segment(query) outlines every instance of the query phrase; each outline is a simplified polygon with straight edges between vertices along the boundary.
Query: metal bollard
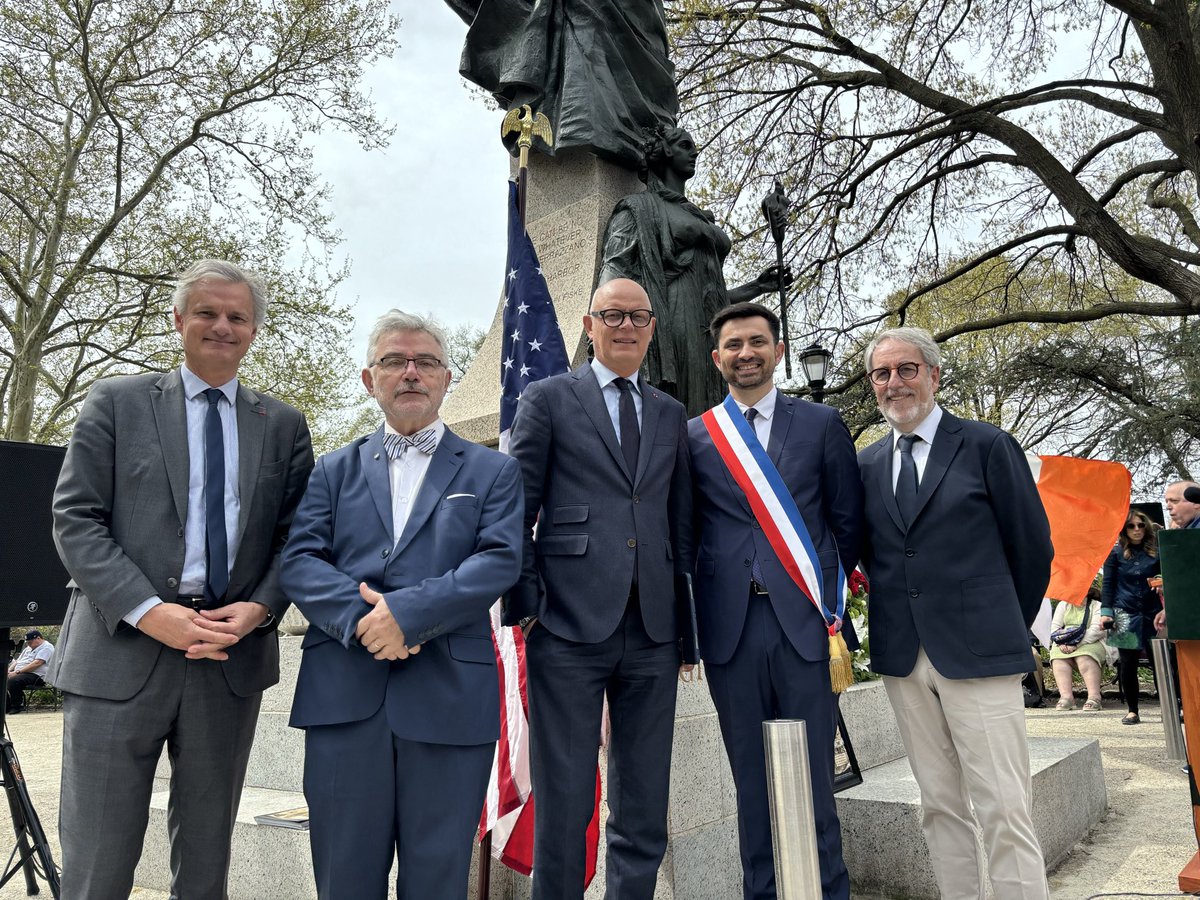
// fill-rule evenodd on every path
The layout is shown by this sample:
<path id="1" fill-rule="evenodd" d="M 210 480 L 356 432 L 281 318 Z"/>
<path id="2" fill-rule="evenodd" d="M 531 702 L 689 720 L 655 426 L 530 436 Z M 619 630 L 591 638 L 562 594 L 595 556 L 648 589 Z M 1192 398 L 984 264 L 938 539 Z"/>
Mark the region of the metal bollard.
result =
<path id="1" fill-rule="evenodd" d="M 1168 760 L 1184 762 L 1187 758 L 1186 749 L 1179 712 L 1178 691 L 1170 661 L 1170 653 L 1168 639 L 1155 638 L 1150 641 L 1159 690 L 1159 699 L 1163 725 L 1166 740 Z"/>
<path id="2" fill-rule="evenodd" d="M 817 850 L 810 767 L 805 724 L 804 720 L 774 720 L 764 722 L 763 726 L 777 891 L 778 900 L 810 900 L 821 896 L 821 883 Z"/>

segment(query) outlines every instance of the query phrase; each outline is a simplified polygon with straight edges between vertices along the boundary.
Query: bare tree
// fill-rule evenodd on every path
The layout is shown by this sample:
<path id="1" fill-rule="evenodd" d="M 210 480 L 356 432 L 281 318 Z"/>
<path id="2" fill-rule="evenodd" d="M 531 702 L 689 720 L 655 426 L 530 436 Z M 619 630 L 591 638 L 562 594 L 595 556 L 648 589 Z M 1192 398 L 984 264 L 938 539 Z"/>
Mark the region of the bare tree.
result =
<path id="1" fill-rule="evenodd" d="M 1042 273 L 1051 262 L 1068 291 L 1053 311 L 1024 307 L 965 317 L 942 331 L 941 338 L 1019 321 L 1084 322 L 1116 314 L 1180 317 L 1200 310 L 1200 231 L 1195 218 L 1200 126 L 1199 7 L 1184 0 L 1084 2 L 1065 0 L 979 4 L 896 4 L 842 0 L 821 4 L 791 0 L 678 0 L 667 4 L 674 18 L 674 46 L 688 120 L 706 144 L 704 161 L 711 175 L 707 200 L 741 223 L 741 237 L 757 235 L 751 208 L 770 177 L 779 172 L 795 201 L 789 256 L 798 272 L 795 302 L 810 329 L 846 330 L 905 315 L 912 300 L 1002 257 L 1013 267 L 1010 294 L 1024 291 L 1027 266 Z M 1125 273 L 1159 289 L 1132 296 L 1097 292 Z M 874 298 L 900 292 L 886 307 Z"/>

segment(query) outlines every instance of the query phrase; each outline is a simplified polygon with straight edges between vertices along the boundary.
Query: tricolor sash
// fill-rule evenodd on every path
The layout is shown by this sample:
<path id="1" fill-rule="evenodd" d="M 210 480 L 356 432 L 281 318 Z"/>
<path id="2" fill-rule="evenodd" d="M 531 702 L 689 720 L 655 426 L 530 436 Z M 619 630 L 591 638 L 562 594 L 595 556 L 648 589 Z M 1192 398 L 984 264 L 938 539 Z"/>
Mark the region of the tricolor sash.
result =
<path id="1" fill-rule="evenodd" d="M 839 557 L 835 611 L 831 613 L 824 597 L 819 558 L 800 511 L 777 469 L 758 440 L 754 430 L 739 409 L 731 394 L 723 403 L 705 412 L 701 418 L 722 460 L 749 503 L 754 516 L 788 574 L 821 615 L 831 637 L 840 630 L 845 610 L 845 576 Z"/>

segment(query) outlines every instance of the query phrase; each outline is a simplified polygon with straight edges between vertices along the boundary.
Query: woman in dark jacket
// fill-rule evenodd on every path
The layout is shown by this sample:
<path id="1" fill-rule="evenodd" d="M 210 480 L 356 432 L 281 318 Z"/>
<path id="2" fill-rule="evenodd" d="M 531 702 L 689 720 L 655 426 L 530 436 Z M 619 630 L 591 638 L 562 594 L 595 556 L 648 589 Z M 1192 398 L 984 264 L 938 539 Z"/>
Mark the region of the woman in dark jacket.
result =
<path id="1" fill-rule="evenodd" d="M 1128 710 L 1121 724 L 1138 724 L 1138 662 L 1143 649 L 1149 649 L 1149 640 L 1156 636 L 1153 621 L 1162 604 L 1160 597 L 1148 583 L 1148 579 L 1159 574 L 1160 566 L 1157 550 L 1156 526 L 1145 514 L 1137 510 L 1131 510 L 1117 543 L 1104 565 L 1101 623 L 1112 622 L 1114 627 L 1108 639 L 1109 645 L 1118 648 L 1120 667 L 1120 682 Z"/>

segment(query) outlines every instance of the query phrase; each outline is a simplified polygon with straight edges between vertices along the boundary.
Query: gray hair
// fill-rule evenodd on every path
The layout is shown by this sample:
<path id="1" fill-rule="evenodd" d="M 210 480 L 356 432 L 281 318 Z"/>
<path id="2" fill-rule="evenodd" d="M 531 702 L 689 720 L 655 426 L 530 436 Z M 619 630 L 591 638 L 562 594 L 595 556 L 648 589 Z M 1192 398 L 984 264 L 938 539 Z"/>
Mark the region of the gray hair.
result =
<path id="1" fill-rule="evenodd" d="M 886 330 L 877 335 L 867 346 L 864 353 L 864 362 L 866 371 L 871 371 L 873 354 L 880 344 L 889 341 L 904 343 L 914 346 L 920 353 L 925 363 L 932 368 L 941 366 L 941 350 L 929 331 L 916 327 L 899 327 Z"/>
<path id="2" fill-rule="evenodd" d="M 427 334 L 435 340 L 439 346 L 443 364 L 448 363 L 448 338 L 441 324 L 431 316 L 421 316 L 396 309 L 392 309 L 381 315 L 375 323 L 368 338 L 367 364 L 368 368 L 376 363 L 376 349 L 379 343 L 386 335 L 397 332 L 419 332 Z"/>
<path id="3" fill-rule="evenodd" d="M 195 262 L 179 276 L 174 289 L 172 298 L 174 310 L 181 316 L 186 313 L 190 294 L 197 284 L 206 279 L 238 284 L 243 283 L 249 287 L 252 301 L 254 326 L 259 327 L 266 319 L 268 302 L 265 285 L 260 277 L 231 262 L 212 259 L 203 259 Z"/>

